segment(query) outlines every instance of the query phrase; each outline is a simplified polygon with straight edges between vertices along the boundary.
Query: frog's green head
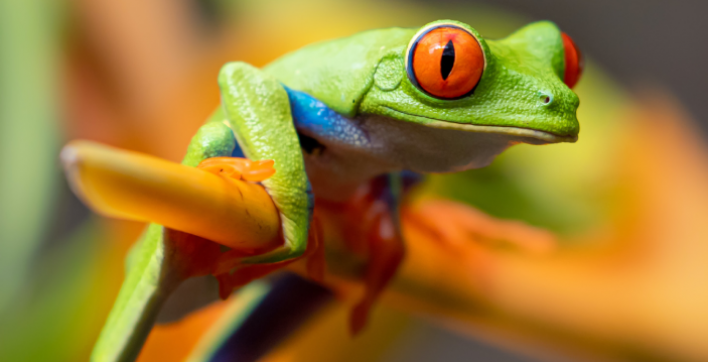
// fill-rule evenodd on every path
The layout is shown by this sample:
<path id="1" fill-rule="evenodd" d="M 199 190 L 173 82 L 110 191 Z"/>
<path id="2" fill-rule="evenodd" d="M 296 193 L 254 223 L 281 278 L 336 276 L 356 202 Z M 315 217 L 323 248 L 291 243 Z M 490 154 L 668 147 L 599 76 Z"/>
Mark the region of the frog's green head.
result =
<path id="1" fill-rule="evenodd" d="M 577 80 L 582 69 L 582 60 L 572 41 L 551 22 L 539 22 L 528 25 L 506 38 L 494 41 L 486 40 L 467 24 L 449 20 L 443 20 L 428 24 L 415 33 L 404 51 L 400 48 L 383 56 L 377 66 L 374 76 L 374 85 L 367 94 L 361 105 L 363 112 L 379 114 L 432 127 L 518 136 L 523 142 L 534 143 L 573 142 L 577 140 L 579 125 L 575 114 L 580 101 L 571 88 Z"/>

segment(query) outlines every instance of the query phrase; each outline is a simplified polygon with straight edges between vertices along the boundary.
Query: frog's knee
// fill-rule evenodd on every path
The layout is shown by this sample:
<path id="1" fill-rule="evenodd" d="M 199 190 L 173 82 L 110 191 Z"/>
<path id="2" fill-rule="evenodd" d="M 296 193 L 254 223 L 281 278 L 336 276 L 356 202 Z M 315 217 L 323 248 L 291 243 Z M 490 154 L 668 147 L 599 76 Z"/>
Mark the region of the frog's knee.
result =
<path id="1" fill-rule="evenodd" d="M 239 61 L 237 62 L 230 62 L 225 64 L 221 69 L 218 78 L 218 82 L 221 87 L 227 87 L 231 84 L 233 84 L 233 80 L 242 79 L 257 73 L 260 72 L 259 69 L 249 64 L 244 62 Z"/>
<path id="2" fill-rule="evenodd" d="M 205 143 L 212 144 L 215 142 L 226 142 L 230 146 L 235 143 L 235 138 L 231 129 L 225 122 L 212 122 L 204 125 L 199 129 L 194 138 L 196 140 L 200 143 L 205 144 Z"/>

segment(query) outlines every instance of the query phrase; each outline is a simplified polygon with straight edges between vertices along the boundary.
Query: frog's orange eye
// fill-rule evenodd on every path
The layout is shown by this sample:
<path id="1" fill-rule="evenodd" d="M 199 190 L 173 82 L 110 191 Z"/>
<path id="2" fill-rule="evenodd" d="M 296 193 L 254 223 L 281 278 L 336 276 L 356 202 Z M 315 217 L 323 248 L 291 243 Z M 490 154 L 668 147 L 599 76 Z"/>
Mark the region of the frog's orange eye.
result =
<path id="1" fill-rule="evenodd" d="M 441 25 L 422 33 L 413 41 L 408 54 L 407 72 L 411 82 L 426 93 L 434 97 L 444 99 L 457 99 L 471 94 L 481 78 L 485 65 L 485 57 L 481 46 L 475 36 L 462 28 L 452 25 Z"/>
<path id="2" fill-rule="evenodd" d="M 565 33 L 561 33 L 564 47 L 565 57 L 565 63 L 564 82 L 569 88 L 573 88 L 577 83 L 581 76 L 584 66 L 584 60 L 580 51 L 571 38 Z"/>

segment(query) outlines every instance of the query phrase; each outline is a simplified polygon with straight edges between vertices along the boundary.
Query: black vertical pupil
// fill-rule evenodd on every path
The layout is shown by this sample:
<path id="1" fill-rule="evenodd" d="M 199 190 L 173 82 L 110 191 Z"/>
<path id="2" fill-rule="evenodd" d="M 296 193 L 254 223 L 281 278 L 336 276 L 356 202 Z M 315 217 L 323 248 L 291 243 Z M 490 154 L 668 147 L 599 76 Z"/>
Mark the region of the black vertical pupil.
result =
<path id="1" fill-rule="evenodd" d="M 441 71 L 442 79 L 446 80 L 450 73 L 453 67 L 455 60 L 455 51 L 453 41 L 449 40 L 444 49 L 442 54 L 441 61 Z"/>

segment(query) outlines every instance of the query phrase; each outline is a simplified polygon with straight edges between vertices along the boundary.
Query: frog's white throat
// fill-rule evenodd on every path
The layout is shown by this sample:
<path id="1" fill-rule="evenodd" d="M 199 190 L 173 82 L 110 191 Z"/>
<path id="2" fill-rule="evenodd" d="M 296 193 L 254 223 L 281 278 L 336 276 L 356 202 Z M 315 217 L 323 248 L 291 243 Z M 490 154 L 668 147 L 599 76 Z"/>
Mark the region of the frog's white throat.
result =
<path id="1" fill-rule="evenodd" d="M 480 132 L 450 128 L 437 128 L 377 115 L 362 115 L 351 120 L 364 139 L 360 136 L 356 142 L 350 143 L 343 139 L 335 140 L 313 134 L 306 135 L 317 139 L 323 146 L 321 152 L 308 153 L 304 154 L 308 174 L 316 194 L 327 199 L 335 199 L 346 198 L 357 186 L 373 177 L 392 171 L 407 170 L 422 173 L 443 173 L 460 171 L 487 166 L 504 150 L 517 143 L 545 143 L 534 138 L 512 134 Z"/>
<path id="2" fill-rule="evenodd" d="M 403 169 L 424 173 L 434 173 L 455 172 L 489 165 L 495 157 L 512 145 L 519 143 L 543 143 L 528 136 L 509 133 L 485 132 L 472 132 L 467 129 L 440 126 L 436 127 L 398 120 L 389 117 L 379 116 L 369 116 L 362 119 L 361 126 L 370 139 L 371 146 L 370 151 L 372 155 L 376 155 L 397 165 Z"/>

